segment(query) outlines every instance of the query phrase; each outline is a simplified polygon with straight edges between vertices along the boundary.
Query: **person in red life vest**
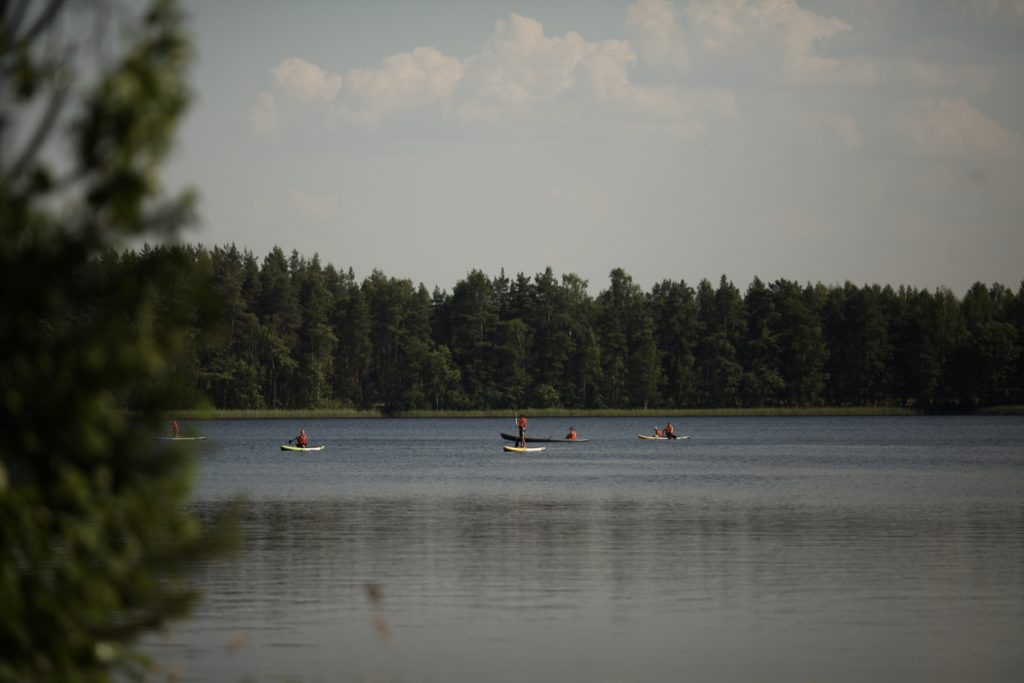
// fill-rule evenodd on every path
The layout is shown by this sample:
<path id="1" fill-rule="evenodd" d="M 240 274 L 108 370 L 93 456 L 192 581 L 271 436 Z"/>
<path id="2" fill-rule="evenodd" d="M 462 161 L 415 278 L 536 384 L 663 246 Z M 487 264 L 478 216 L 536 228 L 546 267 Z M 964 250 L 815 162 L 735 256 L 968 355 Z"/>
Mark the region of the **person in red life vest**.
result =
<path id="1" fill-rule="evenodd" d="M 295 439 L 296 444 L 298 447 L 305 448 L 308 446 L 308 437 L 304 430 L 300 429 L 300 433 Z"/>
<path id="2" fill-rule="evenodd" d="M 664 435 L 670 439 L 674 439 L 678 438 L 674 431 L 673 425 L 669 422 L 664 429 Z"/>
<path id="3" fill-rule="evenodd" d="M 524 414 L 520 414 L 516 422 L 519 432 L 519 443 L 520 447 L 525 448 L 526 446 L 526 437 L 527 419 Z"/>
<path id="4" fill-rule="evenodd" d="M 172 437 L 177 439 L 180 435 L 179 425 L 176 420 L 172 420 L 172 426 L 171 424 L 172 432 Z"/>
<path id="5" fill-rule="evenodd" d="M 565 438 L 569 440 L 576 440 L 577 436 L 576 431 L 574 427 L 570 427 L 567 435 Z"/>

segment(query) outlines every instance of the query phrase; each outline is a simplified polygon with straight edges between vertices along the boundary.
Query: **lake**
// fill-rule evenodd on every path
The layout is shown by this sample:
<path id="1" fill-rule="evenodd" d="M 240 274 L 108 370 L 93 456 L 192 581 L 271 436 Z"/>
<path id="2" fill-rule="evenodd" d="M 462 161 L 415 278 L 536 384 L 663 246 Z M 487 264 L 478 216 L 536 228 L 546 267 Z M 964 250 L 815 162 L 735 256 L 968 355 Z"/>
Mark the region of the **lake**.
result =
<path id="1" fill-rule="evenodd" d="M 209 437 L 195 448 L 199 464 L 192 508 L 205 519 L 242 496 L 244 545 L 235 555 L 198 566 L 193 582 L 205 594 L 189 618 L 144 642 L 165 675 L 181 681 L 660 682 L 1024 681 L 1024 417 L 725 417 L 673 419 L 686 441 L 641 441 L 663 418 L 531 418 L 528 435 L 562 437 L 571 423 L 588 443 L 554 443 L 538 454 L 504 454 L 499 432 L 514 432 L 512 416 L 507 419 L 229 420 L 181 424 Z M 278 449 L 302 427 L 323 453 L 285 453 Z"/>

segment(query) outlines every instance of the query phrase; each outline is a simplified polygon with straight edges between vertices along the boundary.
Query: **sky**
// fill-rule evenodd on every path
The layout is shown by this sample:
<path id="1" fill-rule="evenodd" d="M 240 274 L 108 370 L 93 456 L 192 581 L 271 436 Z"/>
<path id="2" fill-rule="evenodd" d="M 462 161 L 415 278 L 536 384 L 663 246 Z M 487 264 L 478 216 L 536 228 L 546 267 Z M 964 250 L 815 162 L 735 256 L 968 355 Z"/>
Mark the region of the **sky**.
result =
<path id="1" fill-rule="evenodd" d="M 353 272 L 360 281 L 374 271 L 449 291 L 474 268 L 488 274 L 573 273 L 589 281 L 592 293 L 606 288 L 611 269 L 621 268 L 646 290 L 664 280 L 730 279 L 743 291 L 753 279 L 949 288 L 960 295 L 975 281 L 1020 287 L 1024 268 L 1024 0 L 400 0 L 184 1 L 197 54 L 191 75 L 194 98 L 166 176 L 168 186 L 197 189 L 201 222 L 183 238 L 209 246 L 235 244 L 262 259 L 275 245 Z"/>

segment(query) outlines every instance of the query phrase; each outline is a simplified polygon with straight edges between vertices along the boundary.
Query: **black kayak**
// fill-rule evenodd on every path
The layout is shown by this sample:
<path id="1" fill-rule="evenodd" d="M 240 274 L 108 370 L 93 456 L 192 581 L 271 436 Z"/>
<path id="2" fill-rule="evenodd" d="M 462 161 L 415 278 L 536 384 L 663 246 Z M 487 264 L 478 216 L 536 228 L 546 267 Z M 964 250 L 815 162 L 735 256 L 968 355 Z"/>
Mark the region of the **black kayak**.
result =
<path id="1" fill-rule="evenodd" d="M 572 439 L 545 437 L 536 437 L 526 436 L 526 443 L 578 443 L 590 441 L 589 439 L 583 438 Z M 500 435 L 503 439 L 516 442 L 519 441 L 519 437 L 515 435 L 504 433 L 500 433 Z"/>

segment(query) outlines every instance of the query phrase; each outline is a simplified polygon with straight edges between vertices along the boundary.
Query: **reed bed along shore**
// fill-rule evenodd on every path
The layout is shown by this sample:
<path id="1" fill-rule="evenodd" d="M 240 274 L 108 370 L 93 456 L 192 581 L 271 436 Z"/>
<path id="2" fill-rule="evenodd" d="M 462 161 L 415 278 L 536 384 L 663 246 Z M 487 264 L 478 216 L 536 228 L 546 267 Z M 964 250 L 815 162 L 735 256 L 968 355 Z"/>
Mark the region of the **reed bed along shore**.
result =
<path id="1" fill-rule="evenodd" d="M 821 416 L 905 416 L 924 415 L 924 411 L 908 408 L 882 406 L 878 407 L 780 407 L 758 408 L 680 409 L 595 409 L 585 410 L 575 409 L 529 408 L 510 410 L 414 410 L 388 414 L 381 410 L 362 410 L 341 408 L 280 410 L 262 409 L 188 409 L 175 412 L 172 416 L 177 419 L 199 420 L 206 419 L 314 419 L 435 418 L 508 418 L 523 412 L 531 418 L 559 417 L 693 417 L 780 416 L 784 417 Z M 1024 406 L 1002 406 L 977 410 L 976 414 L 997 415 L 1024 415 Z"/>

